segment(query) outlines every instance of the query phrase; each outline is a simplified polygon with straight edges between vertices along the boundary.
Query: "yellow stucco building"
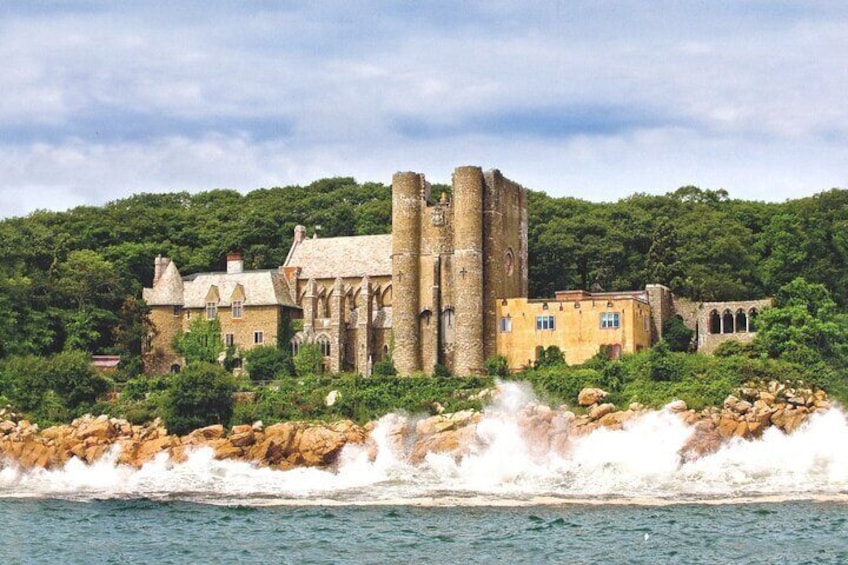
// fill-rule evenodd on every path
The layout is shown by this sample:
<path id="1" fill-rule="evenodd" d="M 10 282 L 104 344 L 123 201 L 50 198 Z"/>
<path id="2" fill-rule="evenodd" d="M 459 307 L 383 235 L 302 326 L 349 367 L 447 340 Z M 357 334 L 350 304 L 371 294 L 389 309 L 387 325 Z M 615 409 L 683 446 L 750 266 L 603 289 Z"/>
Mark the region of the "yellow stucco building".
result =
<path id="1" fill-rule="evenodd" d="M 651 310 L 646 292 L 609 292 L 593 293 L 578 290 L 557 292 L 553 299 L 510 298 L 499 301 L 496 308 L 499 322 L 497 338 L 497 353 L 507 358 L 510 369 L 514 371 L 534 363 L 540 348 L 556 346 L 562 350 L 569 365 L 581 364 L 603 350 L 612 358 L 651 347 Z"/>

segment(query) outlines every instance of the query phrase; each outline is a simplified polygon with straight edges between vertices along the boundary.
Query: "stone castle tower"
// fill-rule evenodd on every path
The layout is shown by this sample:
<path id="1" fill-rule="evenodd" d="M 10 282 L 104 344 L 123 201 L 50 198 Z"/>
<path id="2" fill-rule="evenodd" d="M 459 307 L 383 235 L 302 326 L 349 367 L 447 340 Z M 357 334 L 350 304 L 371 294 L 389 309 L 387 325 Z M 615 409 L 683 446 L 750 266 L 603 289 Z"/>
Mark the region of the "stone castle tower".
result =
<path id="1" fill-rule="evenodd" d="M 465 166 L 456 169 L 453 175 L 451 198 L 442 195 L 437 203 L 431 203 L 430 186 L 421 173 L 398 172 L 393 176 L 392 209 L 392 283 L 395 299 L 393 306 L 393 360 L 400 375 L 421 371 L 431 373 L 438 362 L 443 364 L 455 374 L 466 375 L 483 372 L 486 358 L 496 353 L 497 320 L 496 300 L 528 296 L 528 233 L 527 194 L 523 187 L 505 178 L 496 170 L 484 173 L 479 167 Z"/>

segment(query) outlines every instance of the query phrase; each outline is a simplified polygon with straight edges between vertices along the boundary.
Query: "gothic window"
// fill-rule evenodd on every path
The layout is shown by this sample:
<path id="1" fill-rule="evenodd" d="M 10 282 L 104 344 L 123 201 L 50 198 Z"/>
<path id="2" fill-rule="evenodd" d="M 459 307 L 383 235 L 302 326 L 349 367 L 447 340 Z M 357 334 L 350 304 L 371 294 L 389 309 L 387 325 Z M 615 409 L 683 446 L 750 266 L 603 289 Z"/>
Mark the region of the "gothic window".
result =
<path id="1" fill-rule="evenodd" d="M 295 337 L 296 338 L 292 338 L 290 342 L 291 346 L 292 356 L 296 356 L 298 354 L 300 346 L 300 342 L 299 338 Z"/>
<path id="2" fill-rule="evenodd" d="M 616 329 L 620 327 L 620 312 L 602 312 L 600 315 L 600 328 L 605 329 Z"/>
<path id="3" fill-rule="evenodd" d="M 713 310 L 710 314 L 709 325 L 709 333 L 713 334 L 717 334 L 721 333 L 721 317 L 717 311 Z"/>
<path id="4" fill-rule="evenodd" d="M 756 326 L 755 321 L 759 311 L 755 308 L 751 308 L 748 313 L 748 331 L 752 332 L 756 332 Z"/>
<path id="5" fill-rule="evenodd" d="M 735 323 L 735 332 L 747 332 L 747 316 L 745 312 L 741 309 L 739 309 L 736 314 Z"/>
<path id="6" fill-rule="evenodd" d="M 331 352 L 330 342 L 327 336 L 322 335 L 318 337 L 317 342 L 321 350 L 323 356 L 326 357 L 330 356 Z"/>
<path id="7" fill-rule="evenodd" d="M 243 314 L 243 301 L 237 300 L 232 302 L 232 318 L 237 319 L 242 318 Z"/>
<path id="8" fill-rule="evenodd" d="M 451 344 L 455 343 L 456 330 L 455 325 L 455 311 L 451 308 L 447 308 L 442 312 L 441 325 L 441 337 L 443 345 Z"/>
<path id="9" fill-rule="evenodd" d="M 507 276 L 511 276 L 514 272 L 514 254 L 512 249 L 508 249 L 505 254 L 504 261 L 504 268 Z"/>
<path id="10" fill-rule="evenodd" d="M 730 310 L 725 310 L 722 316 L 722 333 L 733 333 L 734 329 L 734 316 Z"/>

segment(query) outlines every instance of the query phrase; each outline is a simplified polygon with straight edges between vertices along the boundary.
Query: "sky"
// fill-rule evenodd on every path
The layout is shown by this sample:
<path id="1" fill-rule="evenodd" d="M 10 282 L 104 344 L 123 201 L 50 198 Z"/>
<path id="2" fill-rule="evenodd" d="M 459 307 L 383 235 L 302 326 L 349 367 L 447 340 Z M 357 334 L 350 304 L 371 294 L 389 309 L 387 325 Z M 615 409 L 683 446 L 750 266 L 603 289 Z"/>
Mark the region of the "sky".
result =
<path id="1" fill-rule="evenodd" d="M 454 167 L 470 164 L 497 170 L 530 189 L 595 201 L 614 201 L 637 192 L 663 194 L 685 185 L 728 190 L 732 198 L 778 202 L 848 185 L 848 2 L 759 0 L 483 1 L 196 2 L 8 1 L 0 7 L 0 217 L 25 215 L 37 209 L 61 210 L 80 205 L 100 205 L 135 193 L 232 188 L 244 192 L 263 187 L 305 184 L 324 177 L 343 176 L 389 184 L 394 171 L 422 171 L 431 182 L 449 182 Z"/>

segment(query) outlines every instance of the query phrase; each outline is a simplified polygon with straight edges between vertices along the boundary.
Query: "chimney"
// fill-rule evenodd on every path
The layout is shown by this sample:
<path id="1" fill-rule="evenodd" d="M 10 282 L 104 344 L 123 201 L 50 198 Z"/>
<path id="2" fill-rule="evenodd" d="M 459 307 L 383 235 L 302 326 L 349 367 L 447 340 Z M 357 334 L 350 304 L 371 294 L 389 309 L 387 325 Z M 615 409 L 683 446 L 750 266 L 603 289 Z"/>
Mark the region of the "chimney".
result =
<path id="1" fill-rule="evenodd" d="M 242 253 L 234 252 L 227 255 L 227 274 L 238 274 L 243 272 L 244 263 Z"/>
<path id="2" fill-rule="evenodd" d="M 153 286 L 155 286 L 161 278 L 171 261 L 169 258 L 164 257 L 160 254 L 154 259 L 154 271 Z"/>
<path id="3" fill-rule="evenodd" d="M 306 228 L 301 225 L 297 225 L 294 229 L 294 244 L 298 244 L 302 242 L 306 239 Z"/>

